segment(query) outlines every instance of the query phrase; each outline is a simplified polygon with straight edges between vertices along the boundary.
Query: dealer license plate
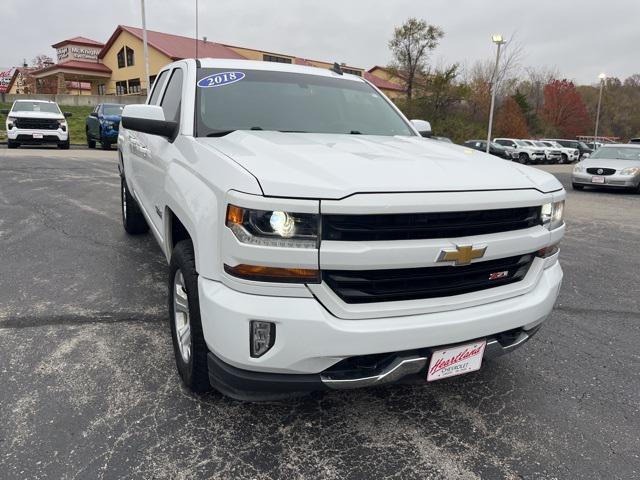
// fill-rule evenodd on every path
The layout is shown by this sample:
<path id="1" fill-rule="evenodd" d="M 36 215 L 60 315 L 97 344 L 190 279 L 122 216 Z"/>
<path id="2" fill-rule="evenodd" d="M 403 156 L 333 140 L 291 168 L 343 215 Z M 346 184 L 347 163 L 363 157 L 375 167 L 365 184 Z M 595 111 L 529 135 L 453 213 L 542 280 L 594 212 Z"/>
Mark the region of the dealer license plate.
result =
<path id="1" fill-rule="evenodd" d="M 603 176 L 593 176 L 591 180 L 592 182 L 593 183 L 605 184 L 605 177 Z"/>
<path id="2" fill-rule="evenodd" d="M 37 133 L 33 133 L 33 138 L 36 139 L 43 139 L 43 134 Z"/>
<path id="3" fill-rule="evenodd" d="M 485 340 L 475 342 L 463 345 L 434 351 L 431 358 L 427 375 L 427 381 L 432 381 L 476 371 L 480 369 L 486 344 Z"/>

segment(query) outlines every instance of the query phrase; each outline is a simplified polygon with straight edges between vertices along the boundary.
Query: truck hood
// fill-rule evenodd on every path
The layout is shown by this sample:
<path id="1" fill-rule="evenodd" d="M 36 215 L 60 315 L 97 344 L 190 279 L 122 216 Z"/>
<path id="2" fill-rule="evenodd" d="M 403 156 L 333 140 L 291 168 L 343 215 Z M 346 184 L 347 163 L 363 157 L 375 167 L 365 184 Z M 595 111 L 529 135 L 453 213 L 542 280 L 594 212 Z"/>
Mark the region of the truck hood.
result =
<path id="1" fill-rule="evenodd" d="M 231 158 L 256 177 L 265 195 L 289 197 L 339 199 L 356 193 L 494 190 L 533 188 L 545 192 L 562 189 L 561 184 L 551 175 L 542 171 L 500 159 L 469 148 L 419 137 L 403 137 L 327 134 L 286 133 L 267 131 L 237 131 L 223 137 L 197 139 L 200 143 Z"/>
<path id="2" fill-rule="evenodd" d="M 116 122 L 114 123 L 119 123 L 121 120 L 121 116 L 119 115 L 105 115 L 101 117 L 102 120 Z"/>
<path id="3" fill-rule="evenodd" d="M 27 118 L 50 119 L 62 120 L 66 117 L 61 113 L 42 112 L 30 111 L 17 111 L 15 112 L 10 112 L 9 116 L 16 118 Z"/>

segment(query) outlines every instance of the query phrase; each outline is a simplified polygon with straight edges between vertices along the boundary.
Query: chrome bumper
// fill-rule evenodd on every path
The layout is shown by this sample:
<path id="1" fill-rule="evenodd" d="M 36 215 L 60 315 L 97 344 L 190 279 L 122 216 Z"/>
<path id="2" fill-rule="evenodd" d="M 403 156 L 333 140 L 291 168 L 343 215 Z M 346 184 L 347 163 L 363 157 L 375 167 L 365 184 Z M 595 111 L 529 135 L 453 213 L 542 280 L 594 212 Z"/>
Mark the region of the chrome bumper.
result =
<path id="1" fill-rule="evenodd" d="M 396 382 L 405 377 L 418 374 L 426 369 L 430 358 L 428 354 L 423 355 L 415 354 L 406 356 L 398 356 L 387 366 L 375 375 L 349 378 L 339 375 L 321 374 L 321 382 L 330 389 L 341 390 L 378 386 L 390 383 Z M 496 338 L 488 338 L 485 349 L 483 359 L 495 358 L 510 352 L 523 345 L 539 330 L 540 326 L 528 331 L 522 330 L 514 340 L 507 344 L 503 344 Z"/>

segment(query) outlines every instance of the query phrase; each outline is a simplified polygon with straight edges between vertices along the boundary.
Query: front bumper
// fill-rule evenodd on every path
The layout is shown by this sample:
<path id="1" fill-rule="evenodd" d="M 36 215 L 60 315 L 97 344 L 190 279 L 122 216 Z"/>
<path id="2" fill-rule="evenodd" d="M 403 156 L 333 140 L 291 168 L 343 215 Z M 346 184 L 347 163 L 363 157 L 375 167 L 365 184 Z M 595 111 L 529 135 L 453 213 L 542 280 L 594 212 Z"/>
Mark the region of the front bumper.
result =
<path id="1" fill-rule="evenodd" d="M 627 188 L 632 189 L 637 188 L 640 183 L 640 175 L 632 176 L 625 176 L 616 174 L 604 176 L 605 183 L 595 183 L 592 181 L 593 177 L 597 177 L 599 176 L 583 172 L 574 172 L 572 175 L 572 183 L 575 184 L 594 187 L 619 188 Z"/>
<path id="2" fill-rule="evenodd" d="M 66 142 L 69 138 L 69 133 L 60 129 L 54 130 L 49 130 L 23 129 L 13 128 L 7 131 L 7 138 L 12 141 L 16 141 L 20 143 L 40 144 L 49 143 L 55 143 Z M 34 138 L 40 136 L 43 138 Z"/>
<path id="3" fill-rule="evenodd" d="M 372 387 L 403 382 L 426 382 L 427 370 L 431 354 L 436 348 L 425 348 L 416 350 L 392 353 L 383 358 L 375 367 L 346 370 L 328 370 L 315 374 L 282 374 L 257 372 L 236 368 L 222 361 L 212 353 L 208 353 L 208 363 L 209 379 L 212 386 L 225 395 L 238 400 L 270 400 L 313 391 L 342 390 Z M 486 344 L 483 360 L 496 358 L 512 351 L 521 346 L 537 333 L 541 324 L 529 330 L 518 329 L 495 335 L 486 339 Z"/>
<path id="4" fill-rule="evenodd" d="M 509 298 L 480 305 L 424 314 L 350 320 L 334 317 L 316 298 L 284 297 L 248 294 L 236 291 L 218 282 L 199 277 L 200 306 L 204 337 L 210 351 L 222 362 L 238 369 L 273 374 L 319 374 L 346 358 L 390 352 L 398 352 L 454 344 L 480 338 L 487 338 L 498 333 L 520 328 L 530 330 L 542 323 L 550 313 L 557 297 L 563 274 L 560 264 L 556 262 L 543 271 L 535 287 L 526 293 Z M 252 319 L 276 323 L 276 338 L 274 346 L 260 358 L 251 358 L 249 352 L 249 323 Z"/>

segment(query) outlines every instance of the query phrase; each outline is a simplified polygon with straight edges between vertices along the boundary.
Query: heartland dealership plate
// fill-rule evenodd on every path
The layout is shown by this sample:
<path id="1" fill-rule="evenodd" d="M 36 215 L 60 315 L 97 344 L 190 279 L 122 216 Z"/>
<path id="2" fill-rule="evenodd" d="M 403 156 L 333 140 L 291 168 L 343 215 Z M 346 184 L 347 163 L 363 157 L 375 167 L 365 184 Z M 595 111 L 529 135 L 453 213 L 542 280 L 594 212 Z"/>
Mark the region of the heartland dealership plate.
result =
<path id="1" fill-rule="evenodd" d="M 427 375 L 427 381 L 432 381 L 476 371 L 480 369 L 483 356 L 486 344 L 485 340 L 476 342 L 434 351 L 431 358 Z"/>
<path id="2" fill-rule="evenodd" d="M 33 139 L 43 139 L 43 134 L 37 133 L 33 133 Z"/>
<path id="3" fill-rule="evenodd" d="M 593 183 L 605 184 L 605 177 L 601 176 L 593 176 L 591 180 L 592 182 Z"/>

